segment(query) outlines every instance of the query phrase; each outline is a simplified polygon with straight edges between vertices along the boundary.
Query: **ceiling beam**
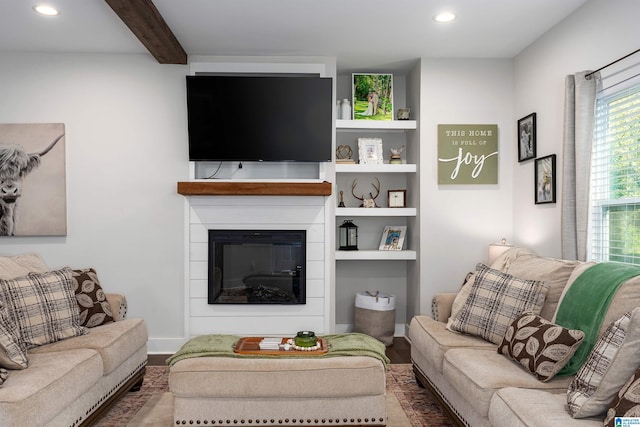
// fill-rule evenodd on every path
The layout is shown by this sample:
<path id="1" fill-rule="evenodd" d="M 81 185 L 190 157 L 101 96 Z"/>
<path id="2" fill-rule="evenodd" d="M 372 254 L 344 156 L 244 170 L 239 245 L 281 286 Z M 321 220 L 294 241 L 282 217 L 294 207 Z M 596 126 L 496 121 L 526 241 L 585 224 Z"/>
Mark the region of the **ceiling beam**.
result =
<path id="1" fill-rule="evenodd" d="M 105 0 L 118 16 L 156 59 L 160 64 L 187 64 L 187 55 L 182 47 L 151 0 Z"/>

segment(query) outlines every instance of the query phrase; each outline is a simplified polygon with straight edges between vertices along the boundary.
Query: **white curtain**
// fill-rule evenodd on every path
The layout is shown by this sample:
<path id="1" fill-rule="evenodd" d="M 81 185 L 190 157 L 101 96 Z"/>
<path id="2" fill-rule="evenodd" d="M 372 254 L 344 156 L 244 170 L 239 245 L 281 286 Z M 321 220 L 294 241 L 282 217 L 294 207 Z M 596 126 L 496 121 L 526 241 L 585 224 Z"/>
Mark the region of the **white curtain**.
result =
<path id="1" fill-rule="evenodd" d="M 584 71 L 565 77 L 565 102 L 563 148 L 563 171 L 561 213 L 561 230 L 562 258 L 585 261 L 587 256 L 588 232 L 590 167 L 597 87 L 600 77 L 599 73 L 592 74 L 589 79 L 585 78 L 589 71 Z"/>

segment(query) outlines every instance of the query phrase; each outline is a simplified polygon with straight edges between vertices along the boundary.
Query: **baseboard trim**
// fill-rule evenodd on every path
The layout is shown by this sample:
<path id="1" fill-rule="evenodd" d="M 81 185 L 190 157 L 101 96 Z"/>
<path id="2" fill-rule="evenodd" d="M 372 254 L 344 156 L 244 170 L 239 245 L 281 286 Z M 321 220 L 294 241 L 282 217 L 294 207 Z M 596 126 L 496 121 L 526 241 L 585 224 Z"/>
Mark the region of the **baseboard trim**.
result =
<path id="1" fill-rule="evenodd" d="M 408 329 L 405 323 L 396 323 L 394 331 L 394 337 L 405 337 Z M 337 324 L 335 329 L 336 333 L 348 333 L 353 332 L 353 324 Z"/>

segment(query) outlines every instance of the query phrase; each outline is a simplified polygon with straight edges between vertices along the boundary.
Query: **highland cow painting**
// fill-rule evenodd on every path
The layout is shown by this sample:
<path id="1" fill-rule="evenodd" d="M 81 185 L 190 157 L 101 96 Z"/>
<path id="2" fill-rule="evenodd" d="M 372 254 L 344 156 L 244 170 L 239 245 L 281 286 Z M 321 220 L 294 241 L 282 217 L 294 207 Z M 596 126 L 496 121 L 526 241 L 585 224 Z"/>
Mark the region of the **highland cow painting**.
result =
<path id="1" fill-rule="evenodd" d="M 65 165 L 65 133 L 64 124 L 0 124 L 0 236 L 66 236 L 66 188 Z"/>

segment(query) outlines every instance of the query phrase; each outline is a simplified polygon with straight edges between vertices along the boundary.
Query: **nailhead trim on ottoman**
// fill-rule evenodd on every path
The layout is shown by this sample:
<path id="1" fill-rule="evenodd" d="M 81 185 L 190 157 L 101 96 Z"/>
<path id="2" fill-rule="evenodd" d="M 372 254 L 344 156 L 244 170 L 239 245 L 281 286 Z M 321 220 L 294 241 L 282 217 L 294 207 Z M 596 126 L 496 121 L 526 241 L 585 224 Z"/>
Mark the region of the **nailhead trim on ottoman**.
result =
<path id="1" fill-rule="evenodd" d="M 252 358 L 200 357 L 180 360 L 170 367 L 169 388 L 174 396 L 174 426 L 240 426 L 244 425 L 277 426 L 386 426 L 385 370 L 383 364 L 375 358 L 359 356 L 324 358 Z"/>

